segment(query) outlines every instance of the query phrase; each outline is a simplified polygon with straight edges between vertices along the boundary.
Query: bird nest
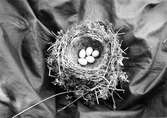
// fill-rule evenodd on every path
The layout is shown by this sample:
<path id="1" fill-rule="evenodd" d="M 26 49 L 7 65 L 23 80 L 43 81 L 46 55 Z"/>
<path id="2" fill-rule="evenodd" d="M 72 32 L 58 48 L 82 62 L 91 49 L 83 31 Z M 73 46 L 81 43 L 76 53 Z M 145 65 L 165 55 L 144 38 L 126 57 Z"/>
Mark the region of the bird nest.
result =
<path id="1" fill-rule="evenodd" d="M 118 32 L 114 33 L 113 27 L 111 23 L 101 22 L 85 22 L 81 24 L 74 25 L 65 32 L 61 31 L 56 36 L 56 42 L 53 43 L 49 49 L 50 54 L 47 61 L 49 69 L 49 75 L 55 78 L 54 84 L 61 86 L 67 91 L 75 91 L 75 96 L 80 96 L 88 102 L 95 102 L 99 103 L 99 100 L 105 100 L 113 95 L 113 91 L 121 91 L 122 89 L 117 87 L 119 82 L 128 82 L 126 73 L 122 71 L 123 64 L 122 62 L 125 57 L 122 56 L 124 52 L 121 48 L 121 44 L 118 38 Z M 78 63 L 78 55 L 80 50 L 87 47 L 91 47 L 99 51 L 99 55 L 94 63 L 89 63 L 86 65 L 82 65 Z"/>

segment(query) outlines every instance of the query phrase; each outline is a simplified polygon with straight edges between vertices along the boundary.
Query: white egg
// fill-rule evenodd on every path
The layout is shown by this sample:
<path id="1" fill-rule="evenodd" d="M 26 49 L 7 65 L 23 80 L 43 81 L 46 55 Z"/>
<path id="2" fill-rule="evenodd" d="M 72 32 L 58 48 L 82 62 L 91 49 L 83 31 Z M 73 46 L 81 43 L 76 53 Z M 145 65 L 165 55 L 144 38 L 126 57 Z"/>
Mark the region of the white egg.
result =
<path id="1" fill-rule="evenodd" d="M 78 61 L 79 64 L 83 66 L 87 65 L 87 60 L 83 58 L 79 58 Z"/>
<path id="2" fill-rule="evenodd" d="M 96 62 L 95 61 L 95 58 L 91 56 L 87 56 L 86 58 L 87 62 L 92 63 Z"/>
<path id="3" fill-rule="evenodd" d="M 94 50 L 92 53 L 93 58 L 94 57 L 98 57 L 99 55 L 99 51 L 98 50 Z"/>
<path id="4" fill-rule="evenodd" d="M 93 51 L 92 47 L 88 47 L 86 50 L 86 55 L 89 56 L 91 55 Z"/>
<path id="5" fill-rule="evenodd" d="M 79 57 L 82 58 L 84 58 L 86 56 L 86 52 L 85 49 L 81 49 L 79 53 Z"/>

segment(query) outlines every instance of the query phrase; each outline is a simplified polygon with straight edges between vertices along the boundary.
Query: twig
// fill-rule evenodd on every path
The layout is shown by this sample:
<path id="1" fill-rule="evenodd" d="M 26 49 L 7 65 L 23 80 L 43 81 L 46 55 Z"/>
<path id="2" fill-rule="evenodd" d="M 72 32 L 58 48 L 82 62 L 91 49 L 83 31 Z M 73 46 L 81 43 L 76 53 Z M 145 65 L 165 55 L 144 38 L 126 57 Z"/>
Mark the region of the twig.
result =
<path id="1" fill-rule="evenodd" d="M 99 103 L 98 96 L 97 95 L 97 91 L 95 91 L 96 99 L 98 105 Z"/>
<path id="2" fill-rule="evenodd" d="M 56 111 L 58 112 L 56 113 L 60 112 L 70 106 L 81 98 L 87 94 L 88 94 L 88 92 L 86 93 L 85 94 L 80 96 L 76 99 L 62 108 Z"/>
<path id="3" fill-rule="evenodd" d="M 57 96 L 62 95 L 68 93 L 77 92 L 75 91 L 65 91 L 67 92 L 63 92 L 56 94 L 55 94 L 42 100 L 31 106 L 25 109 L 12 117 L 13 118 L 15 118 L 20 115 L 27 111 L 40 104 L 48 100 Z"/>
<path id="4" fill-rule="evenodd" d="M 120 94 L 115 91 L 112 91 L 122 100 L 124 100 L 124 98 L 119 95 Z"/>
<path id="5" fill-rule="evenodd" d="M 116 110 L 116 105 L 113 93 L 113 90 L 112 93 L 110 93 L 113 103 L 113 109 Z"/>

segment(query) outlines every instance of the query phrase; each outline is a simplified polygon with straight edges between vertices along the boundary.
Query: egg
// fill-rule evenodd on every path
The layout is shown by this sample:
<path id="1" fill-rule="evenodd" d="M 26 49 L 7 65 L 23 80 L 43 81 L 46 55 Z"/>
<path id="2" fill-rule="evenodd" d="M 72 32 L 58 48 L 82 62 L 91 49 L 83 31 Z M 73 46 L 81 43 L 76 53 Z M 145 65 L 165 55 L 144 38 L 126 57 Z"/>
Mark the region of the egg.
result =
<path id="1" fill-rule="evenodd" d="M 88 47 L 86 50 L 86 55 L 89 56 L 91 55 L 93 51 L 92 47 Z"/>
<path id="2" fill-rule="evenodd" d="M 87 63 L 88 63 L 86 59 L 82 58 L 79 58 L 78 61 L 79 64 L 83 66 L 87 65 Z"/>
<path id="3" fill-rule="evenodd" d="M 79 57 L 82 58 L 84 58 L 86 56 L 86 52 L 85 49 L 81 49 L 79 53 Z"/>
<path id="4" fill-rule="evenodd" d="M 86 59 L 88 63 L 94 63 L 95 62 L 95 58 L 91 56 L 87 56 Z"/>
<path id="5" fill-rule="evenodd" d="M 98 50 L 94 50 L 92 53 L 93 58 L 94 57 L 98 57 L 99 55 L 99 51 Z"/>

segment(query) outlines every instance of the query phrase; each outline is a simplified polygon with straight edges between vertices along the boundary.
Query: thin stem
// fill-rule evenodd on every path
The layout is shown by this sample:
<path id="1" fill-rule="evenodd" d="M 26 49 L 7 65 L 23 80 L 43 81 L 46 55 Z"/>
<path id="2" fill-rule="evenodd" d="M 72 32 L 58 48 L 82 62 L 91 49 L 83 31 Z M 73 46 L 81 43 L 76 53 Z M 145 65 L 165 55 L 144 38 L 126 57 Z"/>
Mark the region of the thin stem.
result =
<path id="1" fill-rule="evenodd" d="M 113 109 L 116 110 L 116 105 L 113 93 L 113 90 L 111 94 L 110 92 L 113 103 Z"/>
<path id="2" fill-rule="evenodd" d="M 58 112 L 56 113 L 60 112 L 70 106 L 77 101 L 88 93 L 89 92 L 85 93 L 85 94 L 80 96 L 76 99 L 62 108 L 56 111 Z"/>
<path id="3" fill-rule="evenodd" d="M 124 100 L 124 98 L 119 95 L 120 94 L 115 91 L 112 91 L 122 100 Z"/>
<path id="4" fill-rule="evenodd" d="M 67 92 L 63 92 L 56 94 L 55 94 L 42 100 L 31 106 L 25 109 L 12 117 L 13 118 L 15 118 L 20 115 L 27 111 L 40 104 L 48 100 L 57 96 L 62 95 L 68 93 L 75 92 L 77 91 L 65 91 Z"/>
<path id="5" fill-rule="evenodd" d="M 95 93 L 97 104 L 99 104 L 99 102 L 97 92 L 96 90 Z"/>

